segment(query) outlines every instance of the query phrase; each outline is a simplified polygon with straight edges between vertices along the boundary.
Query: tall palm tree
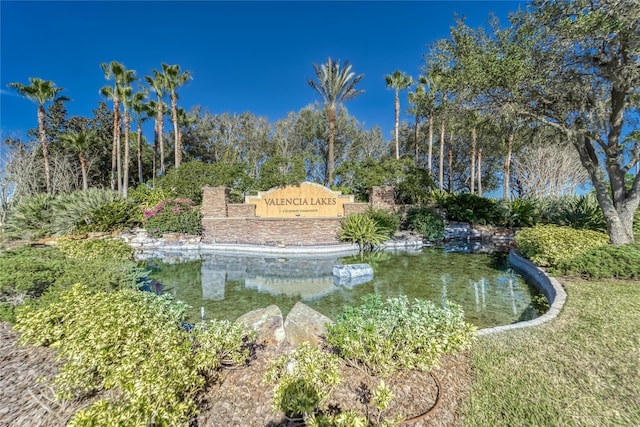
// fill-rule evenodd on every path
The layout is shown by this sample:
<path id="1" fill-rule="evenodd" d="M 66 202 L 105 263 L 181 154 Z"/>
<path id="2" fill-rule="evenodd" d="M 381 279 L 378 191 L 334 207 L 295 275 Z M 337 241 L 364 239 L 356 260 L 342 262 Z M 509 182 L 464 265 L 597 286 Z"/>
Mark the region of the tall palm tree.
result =
<path id="1" fill-rule="evenodd" d="M 126 69 L 124 65 L 116 61 L 112 61 L 109 63 L 102 63 L 101 66 L 104 72 L 106 80 L 114 80 L 114 87 L 106 86 L 100 89 L 100 93 L 107 98 L 112 100 L 114 112 L 114 124 L 112 154 L 111 185 L 111 190 L 122 192 L 122 165 L 120 144 L 121 130 L 121 121 L 120 106 L 121 102 L 122 88 L 130 83 L 134 77 L 134 71 Z"/>
<path id="2" fill-rule="evenodd" d="M 83 186 L 83 190 L 88 190 L 88 152 L 94 141 L 95 136 L 92 131 L 82 130 L 78 132 L 72 132 L 66 133 L 61 136 L 61 141 L 69 150 L 78 155 L 81 170 Z"/>
<path id="3" fill-rule="evenodd" d="M 406 75 L 405 73 L 398 70 L 395 70 L 392 74 L 384 76 L 387 88 L 392 88 L 395 92 L 395 149 L 396 159 L 399 159 L 399 127 L 400 107 L 399 92 L 402 90 L 406 90 L 414 84 L 413 79 L 410 75 Z"/>
<path id="4" fill-rule="evenodd" d="M 166 89 L 169 91 L 171 103 L 171 111 L 174 130 L 175 166 L 177 169 L 180 165 L 182 157 L 182 150 L 180 134 L 178 123 L 177 97 L 176 89 L 184 84 L 192 78 L 189 70 L 181 72 L 179 64 L 169 65 L 162 63 L 163 72 Z"/>
<path id="5" fill-rule="evenodd" d="M 164 125 L 164 104 L 163 99 L 166 88 L 164 74 L 155 69 L 152 70 L 153 76 L 145 76 L 146 81 L 157 96 L 157 102 L 150 102 L 149 105 L 155 112 L 154 141 L 154 161 L 159 150 L 160 164 L 160 176 L 165 175 L 164 154 L 163 129 Z M 154 166 L 154 178 L 156 174 L 155 165 Z"/>
<path id="6" fill-rule="evenodd" d="M 124 134 L 125 138 L 124 145 L 124 155 L 122 171 L 122 195 L 125 199 L 128 195 L 129 174 L 130 166 L 130 129 L 131 117 L 130 112 L 133 100 L 133 90 L 130 85 L 135 79 L 133 72 L 125 77 L 120 88 L 123 110 L 123 114 Z"/>
<path id="7" fill-rule="evenodd" d="M 37 102 L 38 106 L 37 112 L 38 128 L 38 132 L 43 154 L 44 166 L 46 189 L 48 194 L 52 194 L 52 189 L 50 165 L 47 136 L 45 126 L 46 112 L 44 107 L 45 103 L 52 101 L 68 101 L 69 98 L 57 95 L 64 89 L 56 87 L 54 82 L 30 77 L 30 85 L 25 85 L 18 82 L 9 83 L 8 86 L 17 90 L 19 94 L 33 101 Z"/>
<path id="8" fill-rule="evenodd" d="M 364 74 L 356 75 L 351 71 L 352 67 L 347 59 L 344 63 L 342 69 L 339 62 L 335 62 L 330 57 L 325 64 L 313 64 L 317 80 L 308 80 L 309 85 L 320 94 L 327 110 L 328 116 L 329 131 L 327 168 L 326 179 L 327 185 L 333 185 L 334 160 L 334 148 L 336 116 L 337 107 L 343 102 L 351 99 L 358 95 L 364 93 L 364 90 L 356 90 L 355 86 L 364 76 Z"/>

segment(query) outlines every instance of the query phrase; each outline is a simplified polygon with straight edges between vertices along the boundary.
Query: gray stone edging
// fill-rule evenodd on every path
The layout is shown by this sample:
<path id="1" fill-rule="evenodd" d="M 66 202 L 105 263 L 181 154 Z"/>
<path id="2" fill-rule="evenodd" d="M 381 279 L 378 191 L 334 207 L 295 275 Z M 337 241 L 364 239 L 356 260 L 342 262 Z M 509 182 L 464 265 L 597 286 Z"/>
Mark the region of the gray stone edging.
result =
<path id="1" fill-rule="evenodd" d="M 480 329 L 477 335 L 485 335 L 513 329 L 535 326 L 545 323 L 557 317 L 566 302 L 567 295 L 564 289 L 556 279 L 548 275 L 541 269 L 529 261 L 518 254 L 514 249 L 509 252 L 508 260 L 511 266 L 529 282 L 541 291 L 546 297 L 550 304 L 549 310 L 541 316 L 531 320 L 517 323 L 489 328 Z"/>

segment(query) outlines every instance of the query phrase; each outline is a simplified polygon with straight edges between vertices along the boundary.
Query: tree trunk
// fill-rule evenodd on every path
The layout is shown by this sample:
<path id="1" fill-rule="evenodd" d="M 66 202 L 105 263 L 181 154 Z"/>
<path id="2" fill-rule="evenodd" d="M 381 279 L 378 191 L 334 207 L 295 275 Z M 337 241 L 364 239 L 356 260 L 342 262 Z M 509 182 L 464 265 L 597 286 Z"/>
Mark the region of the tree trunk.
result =
<path id="1" fill-rule="evenodd" d="M 448 170 L 449 186 L 448 190 L 449 194 L 454 192 L 453 187 L 454 189 L 453 170 L 453 145 L 452 143 L 450 149 L 449 147 L 448 158 Z"/>
<path id="2" fill-rule="evenodd" d="M 430 115 L 429 120 L 429 138 L 428 149 L 427 166 L 430 176 L 432 175 L 432 162 L 433 140 L 433 128 L 434 122 L 433 117 L 434 116 Z"/>
<path id="3" fill-rule="evenodd" d="M 329 106 L 328 116 L 329 128 L 329 138 L 327 175 L 327 184 L 330 188 L 333 184 L 334 160 L 334 145 L 335 133 L 336 111 L 336 106 Z"/>
<path id="4" fill-rule="evenodd" d="M 443 119 L 440 124 L 440 135 L 439 170 L 439 190 L 443 192 L 444 184 L 444 148 L 445 128 L 445 124 Z"/>
<path id="5" fill-rule="evenodd" d="M 474 126 L 471 133 L 471 156 L 470 154 L 471 162 L 470 185 L 470 193 L 474 195 L 475 189 L 475 160 L 476 154 L 477 136 L 477 132 Z"/>
<path id="6" fill-rule="evenodd" d="M 418 167 L 419 157 L 419 123 L 420 125 L 419 119 L 419 115 L 416 115 L 414 132 L 415 144 L 415 145 L 414 165 Z"/>
<path id="7" fill-rule="evenodd" d="M 137 121 L 137 154 L 138 176 L 138 184 L 143 184 L 143 179 L 142 156 L 142 130 L 141 121 Z"/>
<path id="8" fill-rule="evenodd" d="M 400 109 L 399 92 L 400 91 L 396 90 L 395 95 L 395 148 L 396 160 L 400 159 L 399 158 L 399 121 Z"/>
<path id="9" fill-rule="evenodd" d="M 515 132 L 511 131 L 508 136 L 507 145 L 507 151 L 504 162 L 503 175 L 504 175 L 503 182 L 503 200 L 509 200 L 510 182 L 510 168 L 511 160 L 513 145 L 515 138 Z"/>
<path id="10" fill-rule="evenodd" d="M 125 135 L 124 148 L 123 175 L 122 194 L 123 198 L 127 198 L 128 194 L 129 175 L 130 157 L 130 114 L 126 109 L 124 112 L 124 129 Z"/>
<path id="11" fill-rule="evenodd" d="M 479 147 L 478 150 L 477 171 L 478 194 L 478 196 L 482 197 L 482 172 L 481 174 L 482 168 L 482 147 Z"/>
<path id="12" fill-rule="evenodd" d="M 181 163 L 182 154 L 182 150 L 179 131 L 178 127 L 177 108 L 177 97 L 174 91 L 171 94 L 172 116 L 173 125 L 174 129 L 174 142 L 175 168 L 179 167 Z"/>
<path id="13" fill-rule="evenodd" d="M 42 149 L 44 165 L 45 181 L 47 194 L 52 194 L 52 187 L 50 166 L 50 162 L 48 150 L 48 145 L 45 127 L 45 123 L 46 113 L 43 105 L 39 105 L 37 110 L 38 126 L 39 135 Z"/>
<path id="14" fill-rule="evenodd" d="M 115 191 L 117 187 L 116 174 L 118 153 L 119 135 L 120 123 L 119 104 L 119 100 L 115 95 L 113 100 L 114 106 L 114 113 L 113 136 L 112 152 L 111 171 L 110 182 L 112 191 Z"/>
<path id="15" fill-rule="evenodd" d="M 81 169 L 83 186 L 83 190 L 86 191 L 88 190 L 88 163 L 86 158 L 83 154 L 79 154 L 79 158 Z"/>
<path id="16" fill-rule="evenodd" d="M 606 166 L 609 184 L 609 188 L 600 164 L 600 160 L 591 142 L 582 134 L 575 134 L 569 133 L 569 137 L 578 151 L 582 163 L 589 174 L 596 193 L 596 197 L 601 208 L 607 225 L 607 230 L 611 244 L 616 245 L 633 243 L 634 239 L 633 230 L 634 213 L 638 208 L 640 201 L 640 175 L 636 175 L 631 190 L 626 192 L 624 180 L 624 174 L 617 162 L 610 161 Z"/>
<path id="17" fill-rule="evenodd" d="M 165 173 L 164 154 L 163 133 L 163 105 L 162 98 L 158 93 L 158 110 L 156 114 L 157 130 L 157 136 L 158 134 L 157 143 L 158 148 L 159 146 L 160 166 L 160 176 L 163 176 Z"/>

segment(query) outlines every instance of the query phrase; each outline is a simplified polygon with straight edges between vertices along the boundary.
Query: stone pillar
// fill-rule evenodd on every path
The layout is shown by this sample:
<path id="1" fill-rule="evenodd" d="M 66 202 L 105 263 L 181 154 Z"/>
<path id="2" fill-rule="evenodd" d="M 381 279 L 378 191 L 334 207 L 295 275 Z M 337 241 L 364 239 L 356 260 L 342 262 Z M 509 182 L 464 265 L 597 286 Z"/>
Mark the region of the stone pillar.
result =
<path id="1" fill-rule="evenodd" d="M 377 209 L 394 210 L 395 206 L 394 193 L 394 186 L 375 186 L 370 189 L 369 198 L 370 204 L 372 208 Z"/>
<path id="2" fill-rule="evenodd" d="M 223 187 L 205 187 L 203 190 L 203 197 L 201 211 L 203 218 L 227 218 L 227 206 L 229 199 L 230 189 Z"/>

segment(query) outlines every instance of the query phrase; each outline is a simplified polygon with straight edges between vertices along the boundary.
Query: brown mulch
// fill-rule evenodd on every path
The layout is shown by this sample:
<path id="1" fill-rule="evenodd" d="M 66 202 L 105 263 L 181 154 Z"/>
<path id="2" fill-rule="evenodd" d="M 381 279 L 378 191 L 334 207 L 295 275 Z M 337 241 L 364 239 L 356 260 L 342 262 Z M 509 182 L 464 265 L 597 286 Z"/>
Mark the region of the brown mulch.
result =
<path id="1" fill-rule="evenodd" d="M 47 382 L 56 375 L 59 365 L 55 358 L 55 349 L 17 345 L 19 334 L 13 330 L 9 324 L 0 322 L 0 426 L 64 426 L 74 413 L 88 405 L 90 401 L 72 402 L 61 402 L 55 399 L 53 389 Z M 266 427 L 289 426 L 301 426 L 299 422 L 287 420 L 282 413 L 274 412 L 271 403 L 273 385 L 263 383 L 262 378 L 271 361 L 292 349 L 285 346 L 275 347 L 271 346 L 257 351 L 256 358 L 246 367 L 219 372 L 216 382 L 203 391 L 199 397 L 200 415 L 193 421 L 192 426 L 232 427 L 262 426 Z M 470 388 L 471 376 L 467 354 L 443 357 L 440 367 L 433 372 L 440 382 L 440 405 L 424 419 L 410 425 L 415 426 L 452 426 L 457 422 L 456 413 L 459 404 Z M 430 409 L 435 403 L 438 390 L 433 378 L 427 373 L 410 372 L 384 378 L 385 383 L 391 388 L 395 397 L 385 417 L 401 416 L 405 419 L 415 417 Z M 360 370 L 345 365 L 341 367 L 342 383 L 334 389 L 328 405 L 337 410 L 355 410 L 364 414 L 365 406 L 359 399 L 363 385 L 370 390 L 375 389 L 379 381 Z M 48 380 L 39 380 L 42 376 Z"/>

